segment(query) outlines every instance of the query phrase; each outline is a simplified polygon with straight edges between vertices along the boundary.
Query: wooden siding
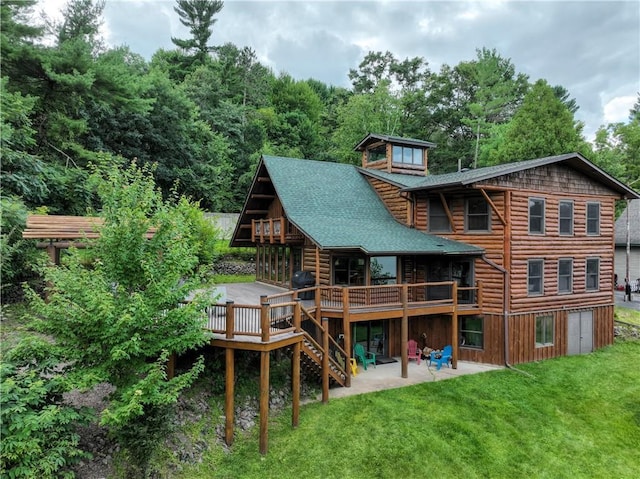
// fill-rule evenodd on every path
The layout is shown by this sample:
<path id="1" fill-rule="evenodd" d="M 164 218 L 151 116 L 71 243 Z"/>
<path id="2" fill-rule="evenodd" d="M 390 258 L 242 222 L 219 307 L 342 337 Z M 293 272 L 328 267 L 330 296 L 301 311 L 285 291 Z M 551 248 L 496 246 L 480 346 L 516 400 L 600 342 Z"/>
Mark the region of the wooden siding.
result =
<path id="1" fill-rule="evenodd" d="M 538 191 L 512 191 L 511 196 L 511 255 L 509 267 L 511 274 L 511 313 L 559 306 L 567 308 L 583 306 L 587 303 L 593 305 L 604 305 L 613 303 L 613 273 L 614 256 L 612 247 L 615 203 L 613 197 L 600 197 L 542 193 Z M 545 234 L 529 234 L 528 201 L 530 197 L 545 199 Z M 543 277 L 543 295 L 530 296 L 527 291 L 528 277 L 528 262 L 531 258 L 544 260 Z M 559 220 L 558 209 L 560 200 L 569 200 L 573 201 L 574 217 L 574 234 L 569 236 L 559 234 Z M 573 259 L 572 293 L 558 293 L 558 263 L 559 259 Z M 592 236 L 586 234 L 586 204 L 594 201 L 600 203 L 600 234 Z M 586 261 L 590 258 L 599 258 L 599 291 L 586 291 Z"/>
<path id="2" fill-rule="evenodd" d="M 303 270 L 312 272 L 316 277 L 317 283 L 319 279 L 319 284 L 325 286 L 331 284 L 331 271 L 330 252 L 319 250 L 320 268 L 318 273 L 316 266 L 316 246 L 308 240 L 303 247 Z"/>
<path id="3" fill-rule="evenodd" d="M 368 181 L 382 200 L 386 207 L 396 220 L 404 224 L 410 225 L 410 203 L 404 198 L 400 196 L 399 187 L 377 179 L 368 178 Z"/>
<path id="4" fill-rule="evenodd" d="M 466 197 L 461 193 L 446 195 L 453 219 L 452 232 L 448 233 L 437 232 L 432 234 L 467 243 L 483 248 L 487 259 L 506 269 L 505 252 L 505 227 L 498 215 L 490 207 L 491 217 L 490 231 L 479 233 L 465 233 L 465 205 Z M 483 282 L 483 309 L 488 312 L 500 313 L 503 309 L 504 285 L 504 275 L 498 270 L 479 258 L 474 265 L 474 280 Z M 428 196 L 419 196 L 416 200 L 416 228 L 428 232 Z M 495 191 L 488 191 L 487 193 L 500 215 L 505 216 L 505 192 Z M 479 192 L 474 194 L 479 196 Z"/>
<path id="5" fill-rule="evenodd" d="M 540 192 L 547 192 L 553 194 L 601 196 L 613 196 L 612 192 L 603 185 L 592 180 L 581 173 L 567 166 L 560 164 L 552 164 L 499 177 L 488 180 L 477 186 L 481 187 L 485 185 L 497 186 L 502 189 L 535 191 Z"/>
<path id="6" fill-rule="evenodd" d="M 515 364 L 546 359 L 566 355 L 569 339 L 567 333 L 568 329 L 567 322 L 569 313 L 577 311 L 593 311 L 593 348 L 597 349 L 613 343 L 613 332 L 614 310 L 613 305 L 605 305 L 590 308 L 572 309 L 538 312 L 531 312 L 512 315 L 508 317 L 509 331 L 509 362 Z M 545 315 L 552 316 L 554 320 L 554 340 L 553 345 L 536 347 L 536 341 L 535 328 L 536 318 Z M 465 358 L 461 354 L 461 359 Z"/>
<path id="7" fill-rule="evenodd" d="M 267 218 L 279 218 L 284 216 L 284 210 L 281 203 L 279 198 L 277 196 L 270 204 L 268 208 Z"/>

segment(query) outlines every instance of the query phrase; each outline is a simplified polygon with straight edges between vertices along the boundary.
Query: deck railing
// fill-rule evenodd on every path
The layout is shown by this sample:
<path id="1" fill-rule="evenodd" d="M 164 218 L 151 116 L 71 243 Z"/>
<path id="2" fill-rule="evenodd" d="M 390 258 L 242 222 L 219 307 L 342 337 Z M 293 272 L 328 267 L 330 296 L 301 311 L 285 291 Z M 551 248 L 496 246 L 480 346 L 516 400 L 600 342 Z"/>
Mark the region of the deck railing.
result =
<path id="1" fill-rule="evenodd" d="M 270 296 L 261 296 L 259 305 L 242 305 L 229 301 L 224 304 L 211 305 L 207 308 L 208 320 L 207 329 L 215 333 L 224 334 L 229 340 L 237 335 L 258 336 L 267 342 L 277 336 L 295 331 L 295 318 L 301 303 L 299 298 L 310 292 L 315 304 L 325 310 L 348 310 L 350 314 L 365 313 L 378 310 L 390 310 L 423 308 L 449 306 L 462 309 L 479 308 L 482 301 L 482 288 L 480 284 L 470 287 L 460 287 L 454 281 L 424 283 L 349 287 L 331 286 L 319 286 L 285 292 Z"/>
<path id="2" fill-rule="evenodd" d="M 479 306 L 481 299 L 481 284 L 467 288 L 459 286 L 453 281 L 445 282 L 430 282 L 426 283 L 347 287 L 331 286 L 323 286 L 297 291 L 317 290 L 320 296 L 322 307 L 330 309 L 343 309 L 346 303 L 350 310 L 354 311 L 375 308 L 403 308 L 403 290 L 406 290 L 407 306 L 411 308 L 441 305 L 456 305 Z"/>

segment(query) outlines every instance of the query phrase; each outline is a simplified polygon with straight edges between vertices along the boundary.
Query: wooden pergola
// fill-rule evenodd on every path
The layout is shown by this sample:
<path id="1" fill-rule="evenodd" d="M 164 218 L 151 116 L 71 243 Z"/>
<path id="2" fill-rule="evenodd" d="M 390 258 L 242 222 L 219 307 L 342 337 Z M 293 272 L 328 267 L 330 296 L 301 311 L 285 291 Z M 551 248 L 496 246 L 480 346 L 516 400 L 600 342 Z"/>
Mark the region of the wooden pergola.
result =
<path id="1" fill-rule="evenodd" d="M 38 248 L 46 249 L 51 260 L 57 266 L 60 262 L 60 250 L 72 247 L 82 248 L 86 246 L 82 240 L 99 238 L 100 227 L 104 225 L 104 219 L 100 217 L 89 217 L 54 215 L 30 215 L 27 217 L 26 228 L 21 235 L 25 239 L 47 240 L 36 243 Z M 151 228 L 146 234 L 147 239 L 153 237 L 156 228 Z"/>

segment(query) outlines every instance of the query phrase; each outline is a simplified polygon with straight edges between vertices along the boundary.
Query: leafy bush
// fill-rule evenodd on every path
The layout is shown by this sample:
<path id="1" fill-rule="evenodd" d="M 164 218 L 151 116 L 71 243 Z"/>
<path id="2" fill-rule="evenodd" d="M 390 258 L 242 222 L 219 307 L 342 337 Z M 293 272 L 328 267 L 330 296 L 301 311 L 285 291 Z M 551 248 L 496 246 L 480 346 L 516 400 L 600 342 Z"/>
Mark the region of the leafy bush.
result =
<path id="1" fill-rule="evenodd" d="M 32 277 L 35 273 L 31 267 L 38 253 L 35 247 L 35 242 L 22 239 L 22 231 L 26 228 L 27 208 L 20 199 L 5 197 L 1 197 L 0 202 L 1 230 L 0 237 L 0 254 L 3 302 L 7 299 L 7 290 L 17 287 L 19 283 Z"/>
<path id="2" fill-rule="evenodd" d="M 195 218 L 200 216 L 186 200 L 164 203 L 149 170 L 140 170 L 134 165 L 126 170 L 116 170 L 94 177 L 101 200 L 104 224 L 100 229 L 100 237 L 90 244 L 93 262 L 87 267 L 87 256 L 71 248 L 59 267 L 45 266 L 42 273 L 49 285 L 47 302 L 31 291 L 32 310 L 41 314 L 43 331 L 53 335 L 65 358 L 73 367 L 68 378 L 76 385 L 89 386 L 99 382 L 109 382 L 114 388 L 108 407 L 101 412 L 101 424 L 108 427 L 133 460 L 139 461 L 135 475 L 145 474 L 149 452 L 166 431 L 162 427 L 165 410 L 176 402 L 180 391 L 188 387 L 204 368 L 201 357 L 188 370 L 173 378 L 167 378 L 166 369 L 170 353 L 181 354 L 206 343 L 207 339 L 204 329 L 206 296 L 193 293 L 202 285 L 198 254 L 203 250 L 202 229 L 194 228 Z M 153 237 L 147 238 L 148 231 L 153 231 Z M 183 303 L 191 295 L 192 302 Z"/>
<path id="3" fill-rule="evenodd" d="M 50 344 L 40 338 L 26 338 L 14 349 L 9 351 L 1 363 L 0 411 L 2 438 L 0 443 L 1 477 L 20 478 L 40 477 L 44 478 L 63 477 L 74 477 L 68 468 L 89 455 L 78 448 L 79 436 L 75 431 L 76 425 L 88 422 L 90 415 L 87 409 L 80 410 L 62 404 L 62 395 L 66 390 L 66 382 L 58 358 L 54 355 Z"/>

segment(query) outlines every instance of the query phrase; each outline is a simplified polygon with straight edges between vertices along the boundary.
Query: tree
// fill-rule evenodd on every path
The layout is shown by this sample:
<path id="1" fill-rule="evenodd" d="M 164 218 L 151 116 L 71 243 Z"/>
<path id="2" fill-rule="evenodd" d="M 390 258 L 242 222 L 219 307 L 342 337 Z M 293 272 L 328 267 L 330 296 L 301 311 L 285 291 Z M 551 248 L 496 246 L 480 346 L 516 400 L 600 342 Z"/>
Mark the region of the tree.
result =
<path id="1" fill-rule="evenodd" d="M 628 123 L 616 123 L 603 126 L 597 131 L 594 146 L 594 162 L 608 172 L 636 189 L 640 188 L 640 113 L 639 109 L 640 103 L 640 94 L 639 99 L 630 111 Z"/>
<path id="2" fill-rule="evenodd" d="M 564 104 L 556 96 L 553 89 L 543 80 L 538 80 L 524 98 L 523 103 L 512 119 L 504 128 L 502 140 L 500 143 L 491 143 L 483 149 L 481 160 L 484 166 L 556 155 L 573 152 L 588 154 L 589 149 L 581 134 L 582 124 L 575 121 L 572 114 Z"/>
<path id="3" fill-rule="evenodd" d="M 369 133 L 373 133 L 394 135 L 398 133 L 402 118 L 402 110 L 400 101 L 397 95 L 390 92 L 389 82 L 382 82 L 376 88 L 373 94 L 355 94 L 342 106 L 337 108 L 337 127 L 332 137 L 332 150 L 338 161 L 346 163 L 359 164 L 360 155 L 353 150 L 355 145 Z"/>
<path id="4" fill-rule="evenodd" d="M 192 38 L 185 40 L 172 37 L 172 42 L 187 53 L 194 52 L 194 59 L 199 64 L 204 64 L 207 60 L 212 49 L 208 44 L 212 31 L 213 26 L 217 20 L 213 17 L 222 10 L 224 3 L 220 0 L 175 0 L 178 6 L 174 7 L 174 11 L 179 15 L 181 24 L 189 28 Z"/>
<path id="5" fill-rule="evenodd" d="M 62 44 L 67 41 L 74 40 L 80 40 L 93 46 L 94 52 L 98 51 L 103 47 L 99 37 L 99 31 L 102 24 L 102 17 L 104 10 L 105 0 L 99 0 L 94 3 L 94 0 L 70 0 L 63 11 L 63 20 L 61 24 L 55 26 L 58 44 Z"/>
<path id="6" fill-rule="evenodd" d="M 183 199 L 164 203 L 148 170 L 140 170 L 135 165 L 125 170 L 114 169 L 103 176 L 94 176 L 101 200 L 104 224 L 100 229 L 100 238 L 90 243 L 90 258 L 72 249 L 61 266 L 47 266 L 42 271 L 48 285 L 48 302 L 31 292 L 32 310 L 38 312 L 43 331 L 53 336 L 65 362 L 72 365 L 69 378 L 71 385 L 88 387 L 99 382 L 108 382 L 116 388 L 109 398 L 109 405 L 101 414 L 101 423 L 109 428 L 143 472 L 154 448 L 166 432 L 166 415 L 170 413 L 180 391 L 189 385 L 203 369 L 202 358 L 175 378 L 167 378 L 166 370 L 169 353 L 181 354 L 206 343 L 207 339 L 203 327 L 206 320 L 205 307 L 209 299 L 197 294 L 192 302 L 181 304 L 201 284 L 198 255 L 202 238 L 194 221 L 194 205 Z M 152 239 L 145 238 L 151 227 L 154 232 Z M 136 471 L 133 475 L 141 477 L 141 471 Z"/>
<path id="7" fill-rule="evenodd" d="M 471 71 L 470 76 L 473 80 L 474 88 L 471 100 L 468 105 L 469 116 L 461 119 L 463 123 L 474 131 L 475 137 L 475 145 L 473 159 L 473 167 L 477 165 L 481 137 L 486 137 L 492 126 L 504 123 L 510 120 L 520 103 L 528 87 L 528 77 L 523 74 L 515 75 L 515 68 L 509 59 L 503 59 L 495 49 L 491 50 L 483 48 L 476 50 L 477 60 L 468 65 Z"/>

